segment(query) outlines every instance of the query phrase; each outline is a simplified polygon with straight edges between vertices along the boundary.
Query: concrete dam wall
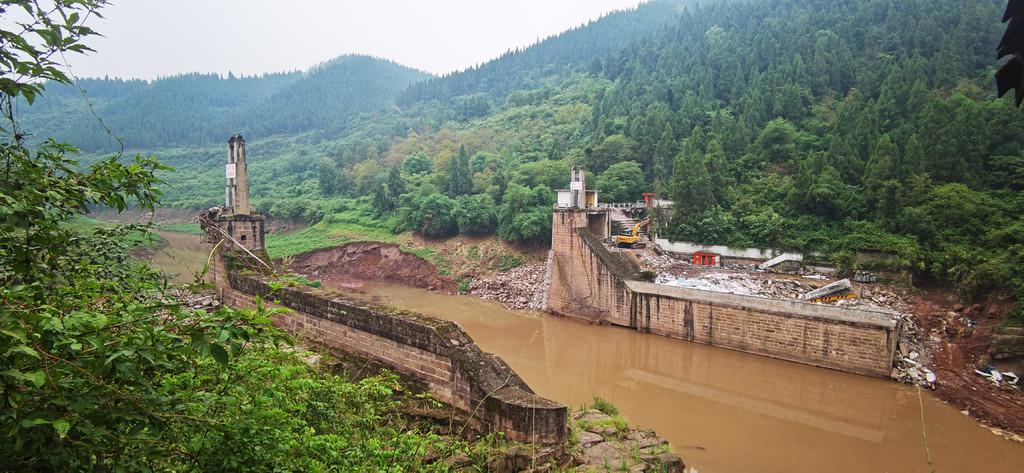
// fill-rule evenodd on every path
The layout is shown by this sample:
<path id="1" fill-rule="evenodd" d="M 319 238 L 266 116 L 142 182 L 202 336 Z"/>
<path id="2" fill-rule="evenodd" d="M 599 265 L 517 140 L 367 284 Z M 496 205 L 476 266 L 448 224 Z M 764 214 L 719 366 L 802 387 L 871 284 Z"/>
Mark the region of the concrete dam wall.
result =
<path id="1" fill-rule="evenodd" d="M 374 360 L 420 383 L 437 399 L 466 413 L 490 430 L 504 433 L 511 440 L 541 444 L 563 444 L 567 439 L 567 406 L 537 395 L 500 357 L 483 351 L 457 324 L 407 311 L 378 307 L 338 294 L 310 287 L 273 284 L 276 278 L 244 270 L 244 266 L 260 269 L 252 254 L 238 248 L 242 232 L 250 242 L 253 236 L 262 237 L 262 225 L 238 225 L 255 219 L 244 216 L 232 216 L 206 224 L 207 231 L 232 237 L 222 240 L 213 260 L 212 272 L 215 285 L 225 304 L 238 308 L 254 308 L 258 297 L 268 305 L 288 309 L 274 316 L 274 324 L 308 342 L 336 351 Z M 258 248 L 254 253 L 265 258 L 265 252 Z M 214 225 L 221 230 L 208 229 Z"/>
<path id="2" fill-rule="evenodd" d="M 802 363 L 871 376 L 887 377 L 890 373 L 900 330 L 898 318 L 891 314 L 659 285 L 639 281 L 639 266 L 624 253 L 609 251 L 593 231 L 606 216 L 597 212 L 582 210 L 557 210 L 553 216 L 552 241 L 553 259 L 551 283 L 548 293 L 548 310 L 558 314 L 627 327 L 664 336 Z"/>

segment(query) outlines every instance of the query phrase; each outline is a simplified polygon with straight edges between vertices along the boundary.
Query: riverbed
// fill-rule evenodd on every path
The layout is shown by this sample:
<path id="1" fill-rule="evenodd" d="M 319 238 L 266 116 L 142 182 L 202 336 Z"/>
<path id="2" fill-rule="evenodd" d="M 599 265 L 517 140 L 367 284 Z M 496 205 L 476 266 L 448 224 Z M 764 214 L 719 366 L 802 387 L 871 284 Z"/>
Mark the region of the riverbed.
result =
<path id="1" fill-rule="evenodd" d="M 891 382 L 766 358 L 636 332 L 623 328 L 596 326 L 532 312 L 506 310 L 502 305 L 470 296 L 453 296 L 395 285 L 371 285 L 363 289 L 380 301 L 459 323 L 483 349 L 503 357 L 538 394 L 576 407 L 590 401 L 596 394 L 613 402 L 633 425 L 653 429 L 670 441 L 687 464 L 702 472 L 1020 472 L 1024 463 L 1024 446 L 1003 439 L 927 392 Z M 182 274 L 178 280 L 191 280 L 190 274 L 204 265 L 210 250 L 195 235 L 159 232 L 170 244 L 151 261 L 166 271 Z"/>

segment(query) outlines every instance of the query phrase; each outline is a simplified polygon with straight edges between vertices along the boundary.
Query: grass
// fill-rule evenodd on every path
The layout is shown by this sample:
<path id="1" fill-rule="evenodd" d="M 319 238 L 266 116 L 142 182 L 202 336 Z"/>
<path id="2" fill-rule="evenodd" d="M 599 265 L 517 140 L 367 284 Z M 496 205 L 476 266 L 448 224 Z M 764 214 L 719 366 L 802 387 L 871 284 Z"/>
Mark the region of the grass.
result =
<path id="1" fill-rule="evenodd" d="M 130 234 L 124 237 L 124 241 L 133 249 L 154 249 L 159 248 L 167 244 L 166 240 L 154 233 L 146 231 L 138 231 Z M 110 229 L 119 226 L 118 224 L 103 221 L 80 215 L 72 218 L 65 223 L 69 228 L 80 233 L 87 234 L 99 229 Z"/>
<path id="2" fill-rule="evenodd" d="M 328 216 L 315 225 L 287 234 L 266 234 L 266 248 L 271 258 L 278 258 L 300 254 L 315 250 L 344 244 L 353 241 L 378 241 L 386 243 L 399 243 L 403 238 L 403 234 L 396 234 L 391 230 L 394 226 L 390 220 L 383 221 L 370 218 L 356 211 L 349 211 Z"/>
<path id="3" fill-rule="evenodd" d="M 505 271 L 516 268 L 522 265 L 525 261 L 522 255 L 516 254 L 510 254 L 506 253 L 501 255 L 500 260 L 498 264 L 498 270 Z"/>
<path id="4" fill-rule="evenodd" d="M 182 233 L 197 235 L 202 235 L 203 233 L 198 223 L 166 223 L 157 225 L 157 228 L 164 231 Z"/>

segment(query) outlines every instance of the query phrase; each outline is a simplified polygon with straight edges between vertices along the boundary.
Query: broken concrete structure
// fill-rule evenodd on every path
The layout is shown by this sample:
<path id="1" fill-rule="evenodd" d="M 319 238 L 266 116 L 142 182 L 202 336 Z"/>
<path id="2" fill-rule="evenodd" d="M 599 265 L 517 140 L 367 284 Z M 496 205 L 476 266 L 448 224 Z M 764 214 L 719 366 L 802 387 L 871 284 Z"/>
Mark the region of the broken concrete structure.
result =
<path id="1" fill-rule="evenodd" d="M 597 322 L 618 325 L 656 334 L 771 357 L 861 374 L 884 377 L 889 375 L 900 332 L 900 319 L 896 314 L 842 308 L 666 286 L 641 282 L 640 267 L 625 253 L 610 250 L 601 242 L 608 234 L 591 230 L 604 228 L 605 215 L 583 209 L 559 209 L 554 212 L 552 231 L 552 272 L 547 305 L 551 312 Z"/>
<path id="2" fill-rule="evenodd" d="M 599 206 L 598 195 L 598 190 L 586 189 L 586 178 L 585 171 L 581 168 L 574 166 L 571 172 L 570 189 L 556 190 L 556 207 L 561 208 L 594 208 Z"/>
<path id="3" fill-rule="evenodd" d="M 225 212 L 229 214 L 237 214 L 246 215 L 250 213 L 245 141 L 241 134 L 237 134 L 230 137 L 228 144 L 228 156 L 225 168 L 226 179 Z"/>
<path id="4" fill-rule="evenodd" d="M 503 433 L 509 440 L 561 446 L 567 440 L 567 409 L 565 405 L 537 396 L 500 357 L 482 351 L 457 324 L 409 312 L 373 306 L 339 294 L 308 287 L 282 285 L 280 280 L 273 276 L 265 250 L 263 217 L 249 214 L 244 140 L 236 134 L 229 142 L 226 202 L 228 211 L 216 208 L 203 212 L 198 218 L 204 231 L 204 240 L 215 246 L 211 269 L 216 290 L 226 304 L 240 309 L 269 305 L 288 309 L 274 314 L 274 323 L 308 342 L 336 351 L 376 361 L 419 383 L 438 400 L 462 410 L 487 429 Z"/>
<path id="5" fill-rule="evenodd" d="M 850 291 L 853 287 L 851 281 L 848 279 L 841 279 L 843 280 L 836 281 L 827 285 L 809 292 L 801 296 L 802 300 L 808 301 L 835 295 Z"/>

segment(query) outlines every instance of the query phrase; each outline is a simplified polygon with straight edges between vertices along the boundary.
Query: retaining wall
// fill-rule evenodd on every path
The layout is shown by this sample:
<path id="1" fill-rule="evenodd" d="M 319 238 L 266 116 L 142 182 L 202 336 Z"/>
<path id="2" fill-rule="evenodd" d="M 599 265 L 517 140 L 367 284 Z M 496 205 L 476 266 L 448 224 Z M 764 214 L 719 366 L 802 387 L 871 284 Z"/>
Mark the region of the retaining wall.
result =
<path id="1" fill-rule="evenodd" d="M 618 325 L 656 334 L 740 351 L 861 374 L 882 377 L 889 375 L 899 333 L 898 317 L 889 313 L 845 309 L 836 307 L 658 285 L 639 281 L 638 265 L 622 252 L 612 252 L 586 231 L 588 218 L 585 211 L 556 211 L 553 218 L 553 241 L 554 261 L 551 287 L 548 293 L 548 308 L 555 313 Z"/>
<path id="2" fill-rule="evenodd" d="M 482 351 L 457 324 L 406 311 L 385 310 L 339 295 L 308 287 L 287 287 L 272 289 L 267 278 L 256 275 L 245 275 L 228 269 L 220 256 L 221 263 L 215 265 L 215 280 L 225 302 L 229 306 L 253 308 L 257 296 L 289 310 L 275 316 L 275 324 L 311 343 L 374 360 L 422 383 L 435 398 L 466 412 L 512 440 L 544 444 L 563 443 L 567 437 L 567 406 L 537 396 L 500 357 Z"/>

